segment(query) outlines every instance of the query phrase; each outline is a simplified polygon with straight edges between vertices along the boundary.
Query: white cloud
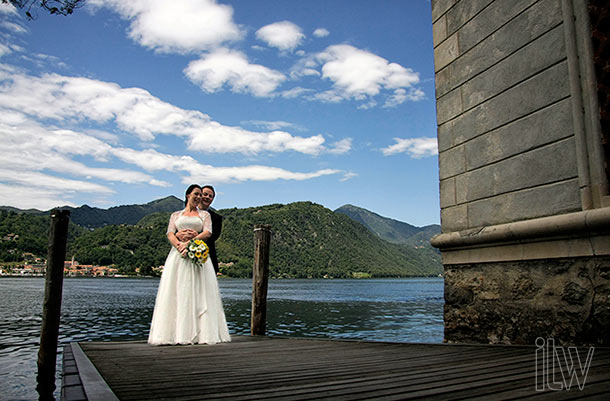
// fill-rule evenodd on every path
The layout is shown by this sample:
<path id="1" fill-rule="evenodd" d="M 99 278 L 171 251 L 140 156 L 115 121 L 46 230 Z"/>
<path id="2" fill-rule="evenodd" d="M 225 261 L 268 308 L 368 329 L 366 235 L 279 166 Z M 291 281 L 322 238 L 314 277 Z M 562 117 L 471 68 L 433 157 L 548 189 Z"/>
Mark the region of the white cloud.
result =
<path id="1" fill-rule="evenodd" d="M 0 183 L 0 204 L 6 206 L 10 206 L 22 209 L 26 209 L 33 208 L 41 210 L 48 210 L 56 207 L 65 206 L 78 206 L 69 200 L 74 194 L 73 192 L 68 192 L 64 189 L 50 188 L 46 188 L 38 183 L 34 185 L 18 184 L 8 184 Z M 45 182 L 48 176 L 41 176 L 41 182 Z M 32 196 L 33 191 L 35 191 L 36 196 Z"/>
<path id="2" fill-rule="evenodd" d="M 268 46 L 275 47 L 282 51 L 292 51 L 301 44 L 305 37 L 300 28 L 292 22 L 286 21 L 282 21 L 267 25 L 259 29 L 256 33 L 256 37 L 260 40 L 266 42 Z"/>
<path id="3" fill-rule="evenodd" d="M 333 146 L 329 149 L 329 153 L 338 154 L 342 154 L 346 153 L 350 151 L 352 146 L 352 139 L 350 138 L 346 138 L 344 139 L 334 143 Z"/>
<path id="4" fill-rule="evenodd" d="M 0 44 L 0 57 L 1 57 L 7 54 L 11 53 L 11 49 L 7 46 L 1 43 Z"/>
<path id="5" fill-rule="evenodd" d="M 247 121 L 243 124 L 250 124 L 268 130 L 275 130 L 288 129 L 303 130 L 303 128 L 293 123 L 288 122 L 284 121 L 267 121 L 254 120 L 250 121 Z"/>
<path id="6" fill-rule="evenodd" d="M 12 4 L 8 3 L 0 3 L 0 14 L 11 15 L 19 15 L 18 11 L 17 10 Z"/>
<path id="7" fill-rule="evenodd" d="M 328 36 L 330 33 L 327 29 L 323 28 L 317 28 L 313 33 L 314 36 L 320 38 Z"/>
<path id="8" fill-rule="evenodd" d="M 293 151 L 314 155 L 325 152 L 323 136 L 299 137 L 283 131 L 263 132 L 249 131 L 239 127 L 228 127 L 212 120 L 206 114 L 193 110 L 185 110 L 162 101 L 143 89 L 135 88 L 121 88 L 116 84 L 84 78 L 77 78 L 51 74 L 36 77 L 10 71 L 0 71 L 0 111 L 8 117 L 23 119 L 27 114 L 27 118 L 53 121 L 57 124 L 74 124 L 87 120 L 102 124 L 114 121 L 119 129 L 145 141 L 153 141 L 157 135 L 171 135 L 183 138 L 191 150 L 207 152 L 240 152 L 250 154 L 267 151 L 276 152 Z"/>
<path id="9" fill-rule="evenodd" d="M 268 97 L 273 96 L 276 89 L 286 78 L 282 73 L 257 64 L 250 64 L 243 53 L 226 49 L 219 49 L 197 60 L 190 62 L 184 72 L 189 79 L 200 86 L 204 91 L 211 93 L 221 90 L 226 83 L 234 93 L 249 93 L 258 97 Z"/>
<path id="10" fill-rule="evenodd" d="M 270 132 L 255 132 L 236 127 L 227 127 L 213 121 L 206 115 L 196 111 L 180 109 L 161 100 L 138 88 L 123 89 L 114 84 L 82 78 L 73 78 L 51 74 L 40 77 L 28 76 L 0 64 L 0 141 L 3 150 L 0 154 L 0 184 L 5 188 L 36 186 L 44 193 L 44 197 L 30 205 L 11 203 L 9 198 L 0 197 L 1 203 L 22 207 L 52 206 L 69 203 L 70 197 L 78 192 L 88 192 L 106 196 L 115 190 L 92 181 L 158 186 L 164 187 L 170 184 L 154 176 L 153 172 L 176 173 L 185 183 L 194 180 L 220 182 L 238 182 L 248 180 L 305 180 L 338 173 L 339 170 L 326 169 L 309 172 L 296 172 L 270 166 L 249 166 L 221 167 L 202 164 L 190 155 L 169 155 L 153 149 L 134 149 L 120 145 L 123 138 L 108 131 L 95 129 L 95 124 L 109 125 L 113 120 L 120 130 L 151 141 L 160 133 L 182 137 L 192 150 L 206 152 L 239 152 L 250 154 L 267 151 L 275 152 L 292 151 L 313 155 L 325 152 L 342 152 L 348 142 L 340 141 L 327 150 L 323 135 L 300 137 L 276 129 Z M 266 122 L 268 127 L 289 127 L 288 122 Z M 88 127 L 85 133 L 75 127 L 84 121 Z"/>
<path id="11" fill-rule="evenodd" d="M 391 63 L 381 57 L 369 52 L 361 50 L 349 45 L 333 45 L 317 55 L 317 59 L 323 63 L 322 70 L 322 77 L 333 82 L 334 89 L 344 97 L 359 100 L 369 97 L 378 95 L 383 88 L 392 90 L 411 86 L 419 82 L 418 74 L 395 63 Z"/>
<path id="12" fill-rule="evenodd" d="M 340 181 L 343 182 L 350 180 L 350 179 L 355 177 L 359 175 L 358 174 L 353 172 L 346 172 L 342 178 L 341 177 Z"/>
<path id="13" fill-rule="evenodd" d="M 189 139 L 189 148 L 195 150 L 204 152 L 217 153 L 239 152 L 247 154 L 249 153 L 253 154 L 265 151 L 281 152 L 290 150 L 312 155 L 317 155 L 324 149 L 323 144 L 325 140 L 323 136 L 319 135 L 308 137 L 296 137 L 286 132 L 280 131 L 274 131 L 266 133 L 261 132 L 257 133 L 237 127 L 224 126 L 216 122 L 211 122 Z"/>
<path id="14" fill-rule="evenodd" d="M 279 95 L 285 98 L 295 98 L 300 96 L 304 94 L 314 92 L 312 91 L 314 90 L 305 88 L 299 87 L 294 87 L 294 88 L 284 91 L 282 91 Z"/>
<path id="15" fill-rule="evenodd" d="M 231 182 L 254 181 L 271 181 L 279 179 L 301 181 L 339 173 L 341 170 L 327 169 L 320 170 L 310 173 L 293 172 L 281 168 L 264 166 L 252 165 L 254 166 L 236 167 L 218 167 L 211 169 L 198 169 L 193 171 L 191 175 L 183 180 L 183 183 L 196 182 Z"/>
<path id="16" fill-rule="evenodd" d="M 141 45 L 162 52 L 168 53 L 172 52 L 183 53 L 213 49 L 227 42 L 238 40 L 243 37 L 243 33 L 233 20 L 233 10 L 231 6 L 220 4 L 213 0 L 175 0 L 171 1 L 163 0 L 88 0 L 88 4 L 112 9 L 131 22 L 129 30 L 129 37 Z"/>
<path id="17" fill-rule="evenodd" d="M 136 151 L 132 149 L 115 149 L 114 154 L 122 160 L 139 166 L 150 171 L 167 171 L 188 173 L 182 178 L 182 183 L 201 182 L 213 182 L 218 183 L 252 181 L 270 181 L 279 179 L 290 180 L 303 180 L 316 178 L 321 176 L 339 173 L 341 170 L 325 169 L 308 173 L 294 172 L 280 168 L 256 165 L 233 167 L 219 167 L 200 163 L 190 156 L 177 156 L 160 153 L 154 150 Z"/>
<path id="18" fill-rule="evenodd" d="M 294 81 L 305 77 L 312 77 L 319 76 L 331 84 L 332 88 L 313 94 L 295 91 L 295 95 L 304 95 L 306 99 L 332 103 L 336 103 L 348 100 L 354 100 L 360 102 L 359 109 L 369 109 L 381 104 L 386 108 L 395 107 L 407 101 L 417 101 L 424 98 L 424 92 L 415 86 L 420 82 L 419 74 L 410 69 L 389 61 L 368 51 L 362 50 L 350 45 L 332 45 L 319 53 L 305 56 L 296 62 L 289 75 Z"/>
<path id="19" fill-rule="evenodd" d="M 12 32 L 16 34 L 23 34 L 28 32 L 28 29 L 17 23 L 10 21 L 5 21 L 7 20 L 0 22 L 0 26 L 7 30 Z M 2 8 L 1 5 L 0 8 Z"/>
<path id="20" fill-rule="evenodd" d="M 421 158 L 429 156 L 433 156 L 438 154 L 437 138 L 424 138 L 407 138 L 409 139 L 394 138 L 395 144 L 382 149 L 381 150 L 385 156 L 401 153 L 406 153 L 415 158 Z"/>
<path id="21" fill-rule="evenodd" d="M 112 182 L 121 182 L 131 184 L 142 183 L 157 186 L 168 186 L 168 183 L 160 181 L 149 175 L 134 170 L 99 167 L 90 167 L 83 163 L 73 160 L 73 156 L 90 157 L 99 162 L 108 162 L 113 150 L 111 146 L 91 136 L 67 130 L 48 130 L 31 122 L 18 125 L 10 125 L 2 118 L 0 125 L 0 139 L 3 144 L 3 151 L 0 155 L 0 165 L 16 173 L 50 171 L 57 173 L 90 179 L 94 178 Z"/>
<path id="22" fill-rule="evenodd" d="M 408 100 L 413 101 L 417 101 L 421 100 L 425 98 L 425 93 L 421 89 L 417 88 L 408 88 L 408 90 L 401 88 L 394 90 L 393 95 L 389 96 L 383 106 L 385 108 L 391 108 L 403 103 Z"/>

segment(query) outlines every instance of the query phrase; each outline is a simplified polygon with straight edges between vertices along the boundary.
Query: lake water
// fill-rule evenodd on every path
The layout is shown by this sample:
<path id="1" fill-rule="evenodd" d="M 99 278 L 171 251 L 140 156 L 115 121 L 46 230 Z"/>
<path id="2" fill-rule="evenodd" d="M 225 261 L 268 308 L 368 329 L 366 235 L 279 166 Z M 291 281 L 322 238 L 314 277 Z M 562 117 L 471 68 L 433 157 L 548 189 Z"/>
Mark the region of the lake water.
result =
<path id="1" fill-rule="evenodd" d="M 413 278 L 409 279 L 326 280 L 270 280 L 268 295 L 267 330 L 269 336 L 314 337 L 375 341 L 440 343 L 443 339 L 443 278 Z M 87 279 L 69 278 L 64 280 L 56 397 L 59 398 L 62 344 L 77 341 L 146 340 L 158 285 L 158 279 Z M 39 343 L 44 282 L 44 278 L 0 278 L 0 400 L 38 400 L 36 389 L 36 362 Z M 247 279 L 219 279 L 230 334 L 249 334 L 251 299 L 251 280 Z"/>

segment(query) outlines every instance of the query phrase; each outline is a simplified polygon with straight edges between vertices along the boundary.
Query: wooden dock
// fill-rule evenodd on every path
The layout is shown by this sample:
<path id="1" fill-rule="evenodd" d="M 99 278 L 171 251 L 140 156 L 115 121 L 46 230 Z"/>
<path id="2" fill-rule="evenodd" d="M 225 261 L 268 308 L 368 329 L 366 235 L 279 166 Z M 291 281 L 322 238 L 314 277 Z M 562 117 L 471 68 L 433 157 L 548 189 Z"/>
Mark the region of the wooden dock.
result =
<path id="1" fill-rule="evenodd" d="M 66 346 L 64 354 L 64 373 L 62 396 L 63 401 L 96 400 L 296 400 L 329 399 L 337 400 L 460 399 L 498 400 L 526 398 L 540 400 L 587 399 L 610 399 L 610 348 L 595 348 L 583 390 L 574 382 L 569 390 L 554 390 L 536 391 L 536 347 L 486 345 L 411 344 L 263 337 L 236 336 L 231 343 L 214 345 L 172 346 L 152 346 L 142 342 L 85 342 Z M 581 363 L 585 362 L 587 349 L 579 348 Z"/>

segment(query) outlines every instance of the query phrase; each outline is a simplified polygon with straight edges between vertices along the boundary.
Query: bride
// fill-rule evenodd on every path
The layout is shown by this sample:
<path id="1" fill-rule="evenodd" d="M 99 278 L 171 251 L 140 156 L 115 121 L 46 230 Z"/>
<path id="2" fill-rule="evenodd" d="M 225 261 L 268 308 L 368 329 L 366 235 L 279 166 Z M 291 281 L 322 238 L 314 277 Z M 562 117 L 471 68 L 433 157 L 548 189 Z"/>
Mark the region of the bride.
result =
<path id="1" fill-rule="evenodd" d="M 177 231 L 190 229 L 198 233 L 195 239 L 207 240 L 211 236 L 212 225 L 209 213 L 197 208 L 202 196 L 201 187 L 193 183 L 186 191 L 186 206 L 184 210 L 175 212 L 171 215 L 167 233 L 172 248 L 166 260 L 159 286 L 152 320 L 148 343 L 157 345 L 166 344 L 212 344 L 231 341 L 227 326 L 215 272 L 209 256 L 203 266 L 195 264 L 185 257 L 188 241 L 182 243 L 175 235 Z"/>

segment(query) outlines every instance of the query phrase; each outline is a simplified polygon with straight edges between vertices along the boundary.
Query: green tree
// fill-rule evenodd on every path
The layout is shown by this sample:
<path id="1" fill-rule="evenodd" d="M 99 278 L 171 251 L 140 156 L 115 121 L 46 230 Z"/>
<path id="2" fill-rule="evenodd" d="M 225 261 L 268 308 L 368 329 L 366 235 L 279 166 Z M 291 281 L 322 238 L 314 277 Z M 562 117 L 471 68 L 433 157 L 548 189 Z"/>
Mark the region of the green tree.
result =
<path id="1" fill-rule="evenodd" d="M 62 15 L 66 16 L 72 14 L 74 10 L 83 6 L 86 0 L 1 0 L 2 4 L 10 4 L 20 9 L 25 9 L 25 15 L 30 19 L 35 19 L 35 11 L 32 15 L 32 7 L 39 7 L 47 11 L 51 14 L 58 15 Z"/>

